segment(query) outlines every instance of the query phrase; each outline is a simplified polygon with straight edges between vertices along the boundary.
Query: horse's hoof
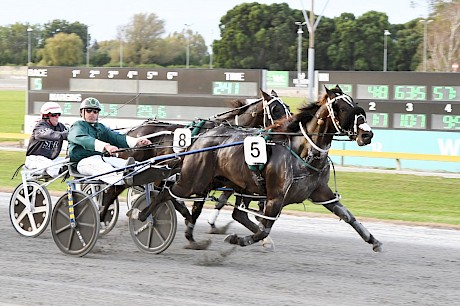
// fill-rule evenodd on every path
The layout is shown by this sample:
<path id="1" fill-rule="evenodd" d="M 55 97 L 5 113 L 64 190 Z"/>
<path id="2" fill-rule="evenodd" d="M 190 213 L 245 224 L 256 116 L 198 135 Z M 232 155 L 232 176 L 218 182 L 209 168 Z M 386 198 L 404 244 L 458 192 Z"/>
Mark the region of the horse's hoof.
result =
<path id="1" fill-rule="evenodd" d="M 230 226 L 230 224 L 234 221 L 230 221 L 224 226 L 219 228 L 214 226 L 213 226 L 209 232 L 209 234 L 226 234 Z"/>
<path id="2" fill-rule="evenodd" d="M 207 232 L 210 234 L 217 234 L 219 233 L 219 229 L 217 227 L 213 226 L 212 226 L 210 230 Z"/>
<path id="3" fill-rule="evenodd" d="M 127 211 L 126 216 L 131 219 L 137 220 L 139 219 L 139 215 L 141 211 L 139 209 L 135 208 L 131 208 L 131 209 Z"/>
<path id="4" fill-rule="evenodd" d="M 373 247 L 373 251 L 376 252 L 383 252 L 383 245 L 382 243 L 377 241 L 378 242 L 374 243 Z"/>
<path id="5" fill-rule="evenodd" d="M 267 251 L 274 252 L 275 250 L 275 245 L 273 241 L 270 237 L 267 237 L 261 241 L 263 248 Z"/>
<path id="6" fill-rule="evenodd" d="M 189 243 L 189 244 L 184 247 L 185 249 L 202 250 L 207 250 L 211 243 L 211 241 L 212 240 L 209 239 L 199 242 L 194 241 Z"/>
<path id="7" fill-rule="evenodd" d="M 238 242 L 238 236 L 235 234 L 231 234 L 227 236 L 224 240 L 224 242 L 226 242 L 232 244 L 237 244 Z"/>

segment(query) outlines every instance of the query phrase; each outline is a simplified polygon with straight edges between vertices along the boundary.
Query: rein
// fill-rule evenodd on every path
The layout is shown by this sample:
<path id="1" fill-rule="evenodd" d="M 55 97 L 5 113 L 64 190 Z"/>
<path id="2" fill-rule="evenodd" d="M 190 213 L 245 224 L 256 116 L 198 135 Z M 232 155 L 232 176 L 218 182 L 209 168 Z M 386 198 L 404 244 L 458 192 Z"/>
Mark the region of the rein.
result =
<path id="1" fill-rule="evenodd" d="M 329 144 L 329 148 L 325 150 L 326 149 L 322 149 L 316 145 L 313 141 L 307 134 L 303 128 L 301 122 L 299 122 L 299 126 L 302 133 L 302 134 L 311 145 L 311 146 L 317 150 L 322 153 L 328 153 L 330 146 Z"/>
<path id="2" fill-rule="evenodd" d="M 218 119 L 218 117 L 222 116 L 235 111 L 238 110 L 246 108 L 260 102 L 261 98 L 258 99 L 248 104 L 246 104 L 237 108 L 234 108 L 229 110 L 212 116 L 208 118 L 209 120 Z"/>
<path id="3" fill-rule="evenodd" d="M 104 119 L 108 117 L 113 113 L 118 111 L 118 110 L 122 108 L 136 99 L 140 96 L 140 93 L 137 94 L 137 95 L 123 104 L 119 107 L 113 110 L 106 115 L 98 119 L 100 120 Z"/>

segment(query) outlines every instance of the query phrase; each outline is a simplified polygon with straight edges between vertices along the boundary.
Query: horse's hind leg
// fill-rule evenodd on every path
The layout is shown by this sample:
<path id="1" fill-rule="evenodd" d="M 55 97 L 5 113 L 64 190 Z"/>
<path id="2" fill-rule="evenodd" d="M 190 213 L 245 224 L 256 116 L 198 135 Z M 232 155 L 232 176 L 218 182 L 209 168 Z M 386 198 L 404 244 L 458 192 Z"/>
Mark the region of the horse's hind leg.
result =
<path id="1" fill-rule="evenodd" d="M 353 215 L 344 205 L 337 201 L 338 202 L 322 205 L 325 207 L 336 215 L 341 219 L 351 225 L 362 238 L 366 242 L 372 245 L 375 252 L 382 252 L 382 243 L 379 241 L 358 221 L 356 219 Z"/>
<path id="2" fill-rule="evenodd" d="M 110 206 L 115 200 L 123 191 L 127 187 L 124 185 L 113 185 L 104 191 L 102 201 L 102 210 L 100 213 L 100 220 L 102 221 L 104 220 Z"/>
<path id="3" fill-rule="evenodd" d="M 188 241 L 189 241 L 189 245 L 185 247 L 191 249 L 200 250 L 207 249 L 211 242 L 209 239 L 204 241 L 198 242 L 196 242 L 193 236 L 193 232 L 195 224 L 201 213 L 203 208 L 204 202 L 205 201 L 195 201 L 192 208 L 191 221 L 186 221 L 186 225 L 185 236 Z"/>
<path id="4" fill-rule="evenodd" d="M 171 201 L 173 204 L 177 212 L 178 211 L 184 218 L 187 225 L 187 222 L 191 222 L 192 221 L 192 217 L 188 209 L 183 201 L 180 201 L 175 199 L 171 199 Z"/>
<path id="5" fill-rule="evenodd" d="M 172 198 L 166 188 L 163 188 L 159 193 L 157 196 L 151 197 L 151 201 L 150 205 L 146 207 L 141 211 L 140 210 L 136 208 L 132 208 L 126 213 L 129 218 L 139 220 L 143 222 L 147 219 L 150 214 L 155 210 L 157 204 L 162 203 L 166 201 L 171 200 Z"/>

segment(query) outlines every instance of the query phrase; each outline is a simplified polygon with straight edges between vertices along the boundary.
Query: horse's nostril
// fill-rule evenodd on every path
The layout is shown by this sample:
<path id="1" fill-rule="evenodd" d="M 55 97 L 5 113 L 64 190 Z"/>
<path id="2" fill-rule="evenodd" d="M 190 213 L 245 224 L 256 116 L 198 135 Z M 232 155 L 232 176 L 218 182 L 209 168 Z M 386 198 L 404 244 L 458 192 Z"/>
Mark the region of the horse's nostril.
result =
<path id="1" fill-rule="evenodd" d="M 371 140 L 373 136 L 373 133 L 365 132 L 367 133 L 363 133 L 361 136 L 362 140 L 367 143 L 369 143 Z"/>

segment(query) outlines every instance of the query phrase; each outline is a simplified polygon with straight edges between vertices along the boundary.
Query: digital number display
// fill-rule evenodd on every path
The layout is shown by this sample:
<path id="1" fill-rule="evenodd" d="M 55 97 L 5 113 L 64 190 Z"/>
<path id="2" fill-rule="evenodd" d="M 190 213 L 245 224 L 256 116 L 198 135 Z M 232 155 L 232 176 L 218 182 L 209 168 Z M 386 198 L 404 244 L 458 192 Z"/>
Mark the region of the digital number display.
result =
<path id="1" fill-rule="evenodd" d="M 416 85 L 395 85 L 394 88 L 394 99 L 397 100 L 419 100 L 421 101 L 426 100 L 426 86 Z"/>
<path id="2" fill-rule="evenodd" d="M 426 119 L 426 115 L 424 114 L 416 114 L 408 113 L 410 114 L 399 113 L 395 113 L 393 119 L 394 124 L 394 128 L 415 129 L 425 129 L 427 128 Z"/>
<path id="3" fill-rule="evenodd" d="M 190 121 L 196 118 L 208 118 L 214 115 L 228 110 L 228 107 L 217 107 L 215 108 L 192 105 L 193 106 L 173 105 L 155 105 L 141 104 L 137 105 L 119 104 L 111 103 L 113 104 L 102 104 L 100 113 L 99 114 L 99 119 L 124 118 L 146 119 L 155 118 L 162 120 L 172 119 L 175 120 L 185 120 Z M 63 111 L 63 116 L 67 116 L 80 117 L 79 102 L 66 102 L 60 104 Z M 34 108 L 37 114 L 44 102 L 34 102 Z"/>
<path id="4" fill-rule="evenodd" d="M 443 130 L 460 130 L 460 115 L 444 115 L 435 114 L 431 115 L 431 127 L 432 129 Z"/>
<path id="5" fill-rule="evenodd" d="M 99 114 L 99 118 L 103 118 L 107 117 L 109 118 L 116 117 L 121 118 L 125 117 L 142 118 L 154 118 L 163 119 L 168 117 L 166 111 L 167 107 L 163 105 L 134 105 L 112 104 L 101 104 L 101 110 Z M 80 104 L 78 103 L 66 102 L 62 107 L 64 117 L 65 116 L 79 116 L 80 112 L 79 108 Z"/>
<path id="6" fill-rule="evenodd" d="M 358 86 L 357 84 L 357 91 L 356 98 L 359 99 L 369 99 L 384 100 L 388 100 L 389 98 L 389 86 L 387 85 L 363 85 L 359 84 Z"/>
<path id="7" fill-rule="evenodd" d="M 389 114 L 387 113 L 369 113 L 368 116 L 368 124 L 373 128 L 388 128 L 389 124 Z"/>
<path id="8" fill-rule="evenodd" d="M 136 117 L 139 118 L 153 118 L 162 119 L 167 118 L 166 106 L 156 105 L 138 105 L 137 108 Z"/>
<path id="9" fill-rule="evenodd" d="M 432 100 L 435 101 L 460 101 L 460 86 L 432 86 Z"/>
<path id="10" fill-rule="evenodd" d="M 219 81 L 212 83 L 212 94 L 215 95 L 239 96 L 257 96 L 258 90 L 257 83 L 253 82 L 235 82 Z"/>
<path id="11" fill-rule="evenodd" d="M 317 71 L 317 97 L 321 96 L 325 88 L 333 88 L 338 84 L 354 90 L 350 94 L 356 104 L 366 110 L 368 123 L 372 128 L 414 131 L 433 131 L 447 133 L 460 133 L 460 73 L 396 71 L 382 73 L 378 71 Z"/>

